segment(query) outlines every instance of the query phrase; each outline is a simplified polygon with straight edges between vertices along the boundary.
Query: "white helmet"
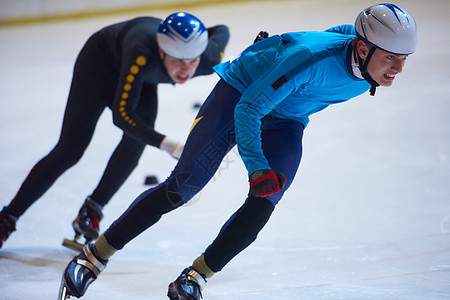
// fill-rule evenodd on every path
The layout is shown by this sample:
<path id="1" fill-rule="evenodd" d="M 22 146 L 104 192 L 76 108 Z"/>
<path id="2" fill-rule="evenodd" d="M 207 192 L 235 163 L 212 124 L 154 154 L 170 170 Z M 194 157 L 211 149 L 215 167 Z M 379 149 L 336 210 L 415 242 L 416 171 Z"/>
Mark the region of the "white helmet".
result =
<path id="1" fill-rule="evenodd" d="M 208 42 L 208 33 L 204 25 L 199 19 L 192 15 L 187 13 L 180 12 L 172 14 L 161 21 L 160 25 L 156 34 L 159 47 L 167 54 L 178 59 L 192 59 L 201 55 L 206 49 Z"/>
<path id="2" fill-rule="evenodd" d="M 395 54 L 402 55 L 407 55 L 415 52 L 417 44 L 417 28 L 415 20 L 408 12 L 393 4 L 379 4 L 370 7 L 361 12 L 356 19 L 355 24 L 356 31 L 358 36 L 374 45 L 382 50 Z"/>

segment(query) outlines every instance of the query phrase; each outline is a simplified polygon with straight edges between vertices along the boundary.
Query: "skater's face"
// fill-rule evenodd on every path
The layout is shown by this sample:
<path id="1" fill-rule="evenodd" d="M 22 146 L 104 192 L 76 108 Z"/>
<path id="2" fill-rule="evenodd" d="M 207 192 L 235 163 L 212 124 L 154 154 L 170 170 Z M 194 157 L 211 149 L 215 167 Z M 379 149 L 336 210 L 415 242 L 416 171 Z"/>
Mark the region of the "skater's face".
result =
<path id="1" fill-rule="evenodd" d="M 175 58 L 165 53 L 160 49 L 160 55 L 167 72 L 172 80 L 176 83 L 182 84 L 191 79 L 195 72 L 200 62 L 200 56 L 192 59 L 181 59 Z"/>
<path id="2" fill-rule="evenodd" d="M 401 73 L 405 64 L 406 58 L 407 60 L 407 55 L 398 55 L 378 49 L 376 49 L 371 57 L 368 65 L 367 70 L 371 77 L 381 86 L 391 86 L 397 74 Z M 370 49 L 365 42 L 360 40 L 358 43 L 358 53 L 360 57 L 364 60 L 366 59 Z"/>

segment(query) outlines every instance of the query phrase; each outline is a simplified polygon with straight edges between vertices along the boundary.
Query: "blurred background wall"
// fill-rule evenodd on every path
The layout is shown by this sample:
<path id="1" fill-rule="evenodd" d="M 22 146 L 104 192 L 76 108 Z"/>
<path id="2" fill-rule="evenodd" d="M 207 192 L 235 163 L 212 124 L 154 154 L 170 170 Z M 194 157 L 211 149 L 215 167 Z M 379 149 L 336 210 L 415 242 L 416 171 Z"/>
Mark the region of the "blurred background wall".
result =
<path id="1" fill-rule="evenodd" d="M 235 0 L 0 0 L 0 25 L 17 24 L 68 18 L 81 18 L 95 15 L 131 12 L 142 10 L 157 9 L 163 9 L 181 7 L 189 7 L 210 4 L 216 4 L 236 2 L 243 2 Z"/>

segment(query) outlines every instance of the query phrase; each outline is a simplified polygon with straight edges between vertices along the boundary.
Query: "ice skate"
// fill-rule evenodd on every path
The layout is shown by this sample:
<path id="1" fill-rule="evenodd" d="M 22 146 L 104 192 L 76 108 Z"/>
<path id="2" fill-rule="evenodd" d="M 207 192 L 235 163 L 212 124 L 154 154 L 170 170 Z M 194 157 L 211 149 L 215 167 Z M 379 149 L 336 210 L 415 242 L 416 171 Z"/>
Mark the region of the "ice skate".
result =
<path id="1" fill-rule="evenodd" d="M 1 248 L 4 242 L 5 242 L 12 232 L 16 230 L 15 224 L 16 225 L 17 218 L 11 215 L 8 211 L 7 207 L 5 206 L 0 213 L 0 248 Z"/>
<path id="2" fill-rule="evenodd" d="M 68 265 L 65 270 L 62 277 L 61 285 L 58 297 L 58 300 L 62 300 L 67 299 L 72 296 L 79 298 L 83 296 L 91 283 L 96 279 L 106 266 L 107 262 L 99 258 L 96 254 L 93 244 L 85 246 L 82 251 L 76 256 L 72 260 Z"/>
<path id="3" fill-rule="evenodd" d="M 199 300 L 203 297 L 201 292 L 206 284 L 206 279 L 192 267 L 190 267 L 183 270 L 181 274 L 174 282 L 170 283 L 167 296 L 172 300 Z"/>
<path id="4" fill-rule="evenodd" d="M 88 197 L 81 208 L 77 217 L 73 222 L 72 225 L 75 232 L 75 236 L 73 240 L 68 239 L 64 239 L 63 245 L 69 248 L 78 252 L 82 250 L 84 246 L 90 243 L 98 238 L 99 234 L 99 224 L 102 218 L 103 218 L 102 207 L 92 200 L 92 198 Z M 86 242 L 82 243 L 78 240 L 84 235 L 85 241 Z"/>
<path id="5" fill-rule="evenodd" d="M 59 291 L 58 298 L 56 299 L 60 300 L 64 300 L 69 299 L 71 295 L 69 294 L 66 286 L 64 280 L 64 276 L 61 281 L 60 289 Z"/>

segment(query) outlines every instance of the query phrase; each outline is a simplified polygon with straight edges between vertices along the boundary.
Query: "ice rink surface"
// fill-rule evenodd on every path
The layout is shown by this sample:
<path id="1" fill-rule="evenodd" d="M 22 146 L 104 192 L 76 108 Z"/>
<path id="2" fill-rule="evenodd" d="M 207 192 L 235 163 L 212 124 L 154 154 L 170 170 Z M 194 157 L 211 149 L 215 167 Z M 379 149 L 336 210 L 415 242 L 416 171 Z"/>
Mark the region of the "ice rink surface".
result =
<path id="1" fill-rule="evenodd" d="M 379 88 L 375 97 L 370 97 L 368 93 L 314 115 L 305 132 L 303 157 L 298 176 L 255 243 L 239 255 L 209 281 L 204 293 L 205 300 L 353 299 L 450 300 L 450 18 L 450 0 L 405 0 L 395 2 L 415 16 L 419 30 L 418 51 L 408 59 L 405 69 L 390 88 Z M 4 28 L 0 28 L 0 206 L 7 205 L 34 164 L 51 150 L 58 138 L 75 58 L 87 38 L 101 27 L 136 16 L 136 14 Z M 247 190 L 247 179 L 243 164 L 234 149 L 226 158 L 212 182 L 189 204 L 167 215 L 157 224 L 132 241 L 111 259 L 105 271 L 89 289 L 83 299 L 166 299 L 167 285 L 207 247 L 229 216 L 243 203 Z M 111 114 L 108 109 L 102 116 L 92 142 L 81 161 L 62 176 L 48 192 L 27 211 L 17 224 L 17 229 L 0 251 L 0 300 L 31 299 L 56 299 L 62 271 L 75 253 L 61 246 L 63 238 L 73 238 L 71 223 L 85 198 L 95 187 L 113 150 L 121 137 L 121 131 L 112 125 Z M 335 25 L 353 22 L 357 14 L 376 1 L 330 0 L 326 1 L 280 1 L 210 6 L 189 10 L 209 26 L 221 23 L 229 25 L 232 36 L 224 58 L 231 59 L 251 43 L 258 32 L 263 29 L 273 34 L 301 30 L 323 30 Z M 156 129 L 179 141 L 185 139 L 196 112 L 192 104 L 203 101 L 217 80 L 216 74 L 193 80 L 182 86 L 160 85 L 160 107 Z M 176 164 L 172 157 L 148 146 L 137 169 L 104 210 L 103 231 L 124 211 L 135 197 L 147 188 L 143 184 L 146 175 L 155 175 L 162 181 Z M 143 11 L 141 15 L 164 17 L 174 11 Z"/>

